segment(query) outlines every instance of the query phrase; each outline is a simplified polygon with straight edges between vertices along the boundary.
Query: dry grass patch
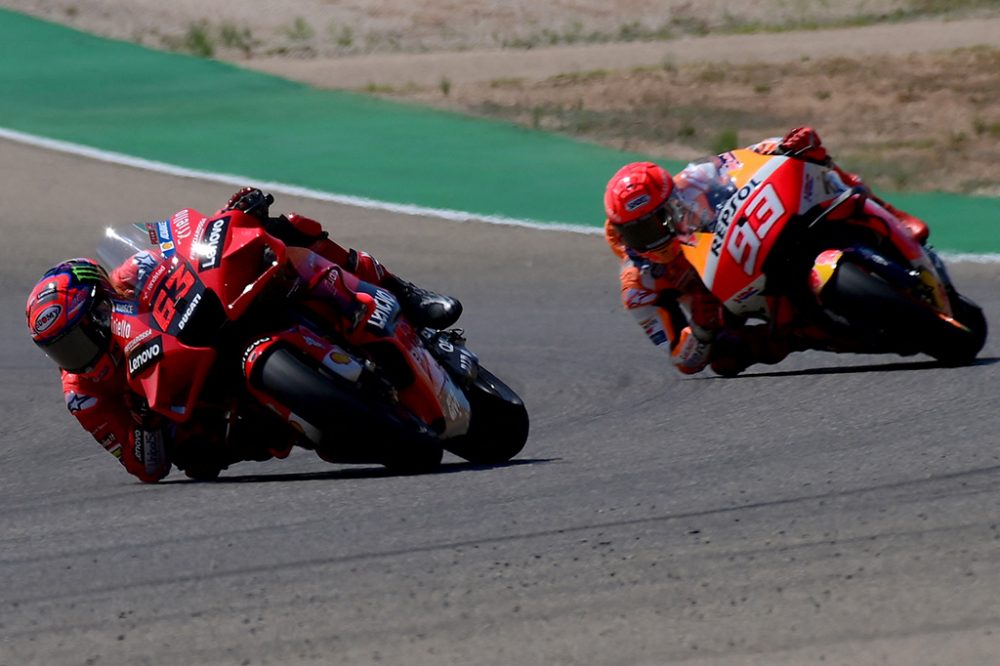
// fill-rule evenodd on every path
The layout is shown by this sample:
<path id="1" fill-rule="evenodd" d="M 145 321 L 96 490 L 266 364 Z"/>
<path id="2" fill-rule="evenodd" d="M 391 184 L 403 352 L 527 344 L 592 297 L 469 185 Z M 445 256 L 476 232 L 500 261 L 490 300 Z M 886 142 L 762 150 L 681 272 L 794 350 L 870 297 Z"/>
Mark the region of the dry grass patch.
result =
<path id="1" fill-rule="evenodd" d="M 843 58 L 772 66 L 674 65 L 620 72 L 602 70 L 558 76 L 541 82 L 506 80 L 450 86 L 446 95 L 439 89 L 413 87 L 390 96 L 562 133 L 618 148 L 682 160 L 782 133 L 792 126 L 807 124 L 817 127 L 841 164 L 860 171 L 878 186 L 899 189 L 999 193 L 1000 184 L 1000 78 L 1000 49 L 976 48 L 945 53 L 862 60 Z"/>

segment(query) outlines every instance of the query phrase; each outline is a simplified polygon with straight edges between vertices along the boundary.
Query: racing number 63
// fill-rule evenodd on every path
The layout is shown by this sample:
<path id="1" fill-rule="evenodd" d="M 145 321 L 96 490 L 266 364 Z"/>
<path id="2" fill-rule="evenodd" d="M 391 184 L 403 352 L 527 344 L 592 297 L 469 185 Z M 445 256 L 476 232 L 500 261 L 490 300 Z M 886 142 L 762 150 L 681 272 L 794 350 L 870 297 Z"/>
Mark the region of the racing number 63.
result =
<path id="1" fill-rule="evenodd" d="M 754 275 L 757 258 L 761 243 L 777 220 L 784 215 L 785 209 L 772 184 L 767 184 L 748 202 L 746 211 L 747 223 L 735 226 L 729 238 L 727 248 L 734 260 L 742 265 L 743 269 L 747 275 Z"/>
<path id="2" fill-rule="evenodd" d="M 162 331 L 166 331 L 176 312 L 177 302 L 185 296 L 195 284 L 196 280 L 186 265 L 181 262 L 175 269 L 164 281 L 154 299 L 152 307 L 153 318 Z"/>

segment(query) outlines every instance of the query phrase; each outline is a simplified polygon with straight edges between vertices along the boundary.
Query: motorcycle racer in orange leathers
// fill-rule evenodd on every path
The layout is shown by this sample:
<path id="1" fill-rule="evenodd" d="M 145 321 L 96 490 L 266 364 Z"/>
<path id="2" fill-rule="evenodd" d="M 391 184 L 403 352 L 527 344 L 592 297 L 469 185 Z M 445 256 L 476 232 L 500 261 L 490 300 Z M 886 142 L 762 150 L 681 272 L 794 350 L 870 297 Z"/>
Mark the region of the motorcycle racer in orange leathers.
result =
<path id="1" fill-rule="evenodd" d="M 652 342 L 670 355 L 671 362 L 682 374 L 696 374 L 709 365 L 719 374 L 735 374 L 755 363 L 778 363 L 791 352 L 810 348 L 809 335 L 774 336 L 766 324 L 732 325 L 726 321 L 720 301 L 708 290 L 681 250 L 684 233 L 712 225 L 723 204 L 734 194 L 734 187 L 724 173 L 725 153 L 690 164 L 674 177 L 653 162 L 636 162 L 623 166 L 608 182 L 604 196 L 606 241 L 621 262 L 620 277 L 622 302 Z M 748 148 L 763 155 L 782 155 L 821 164 L 835 171 L 846 187 L 865 187 L 860 177 L 845 171 L 832 161 L 815 130 L 802 126 L 779 138 L 767 139 Z M 918 242 L 925 243 L 930 232 L 924 222 L 871 195 L 875 200 L 895 215 Z"/>

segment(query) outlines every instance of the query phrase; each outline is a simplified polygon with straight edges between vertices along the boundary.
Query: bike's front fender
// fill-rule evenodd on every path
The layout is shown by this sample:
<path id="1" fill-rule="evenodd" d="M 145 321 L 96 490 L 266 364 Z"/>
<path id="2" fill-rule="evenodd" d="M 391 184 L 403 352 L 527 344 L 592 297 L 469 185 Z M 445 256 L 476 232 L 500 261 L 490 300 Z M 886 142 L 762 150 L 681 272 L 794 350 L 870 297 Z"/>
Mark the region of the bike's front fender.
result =
<path id="1" fill-rule="evenodd" d="M 900 291 L 911 294 L 915 299 L 923 301 L 932 308 L 944 315 L 951 316 L 952 312 L 947 292 L 947 283 L 936 268 L 935 263 L 926 251 L 922 249 L 920 259 L 909 266 L 900 265 L 887 259 L 869 248 L 861 247 L 845 249 L 827 249 L 817 255 L 809 274 L 809 287 L 817 299 L 822 302 L 821 294 L 837 273 L 839 267 L 846 261 L 858 265 L 875 274 Z"/>

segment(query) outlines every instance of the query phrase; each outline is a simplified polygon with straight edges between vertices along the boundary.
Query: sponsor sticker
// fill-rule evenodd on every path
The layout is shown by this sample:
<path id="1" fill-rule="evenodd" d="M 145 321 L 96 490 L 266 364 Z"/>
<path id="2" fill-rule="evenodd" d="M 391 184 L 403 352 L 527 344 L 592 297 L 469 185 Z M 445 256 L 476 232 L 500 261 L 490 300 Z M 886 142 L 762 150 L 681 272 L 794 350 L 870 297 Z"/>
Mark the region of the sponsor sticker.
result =
<path id="1" fill-rule="evenodd" d="M 202 293 L 197 293 L 192 299 L 190 303 L 185 310 L 178 324 L 178 330 L 183 330 L 187 324 L 190 318 L 196 309 L 202 298 Z"/>
<path id="2" fill-rule="evenodd" d="M 131 337 L 131 324 L 126 320 L 117 317 L 112 319 L 111 329 L 114 335 L 127 339 Z"/>
<path id="3" fill-rule="evenodd" d="M 157 235 L 160 243 L 167 242 L 172 239 L 169 220 L 164 220 L 156 223 Z"/>
<path id="4" fill-rule="evenodd" d="M 142 292 L 141 299 L 148 300 L 154 289 L 159 283 L 160 280 L 167 271 L 168 267 L 167 263 L 162 263 L 157 266 L 149 276 L 142 288 Z"/>
<path id="5" fill-rule="evenodd" d="M 719 256 L 727 233 L 737 213 L 751 194 L 759 185 L 760 185 L 761 180 L 753 178 L 724 203 L 717 222 L 714 237 L 710 248 L 713 255 Z"/>
<path id="6" fill-rule="evenodd" d="M 134 338 L 127 343 L 124 348 L 124 351 L 126 354 L 136 347 L 140 343 L 151 335 L 152 335 L 152 329 L 145 329 Z"/>
<path id="7" fill-rule="evenodd" d="M 220 265 L 228 227 L 231 218 L 227 216 L 213 220 L 206 225 L 201 240 L 199 267 L 200 271 L 216 268 Z"/>
<path id="8" fill-rule="evenodd" d="M 183 240 L 191 236 L 191 231 L 189 215 L 189 211 L 184 209 L 175 214 L 172 219 L 177 240 Z"/>
<path id="9" fill-rule="evenodd" d="M 332 363 L 340 365 L 347 365 L 352 362 L 352 358 L 344 352 L 338 350 L 334 350 L 329 353 L 328 358 Z"/>
<path id="10" fill-rule="evenodd" d="M 728 172 L 739 170 L 743 165 L 741 161 L 731 152 L 727 152 L 719 156 L 720 162 L 720 170 Z"/>
<path id="11" fill-rule="evenodd" d="M 91 408 L 96 405 L 98 401 L 96 397 L 71 392 L 66 395 L 66 402 L 67 408 L 72 415 Z"/>
<path id="12" fill-rule="evenodd" d="M 658 299 L 659 294 L 653 291 L 641 290 L 631 288 L 626 291 L 625 300 L 629 306 L 634 307 L 649 305 L 653 304 Z"/>
<path id="13" fill-rule="evenodd" d="M 380 288 L 376 288 L 372 294 L 375 306 L 375 308 L 368 320 L 368 325 L 383 331 L 390 322 L 396 306 L 395 298 L 388 292 Z"/>
<path id="14" fill-rule="evenodd" d="M 155 223 L 157 239 L 157 243 L 161 252 L 165 258 L 169 258 L 173 256 L 175 250 L 175 246 L 170 223 L 170 220 L 164 220 Z"/>
<path id="15" fill-rule="evenodd" d="M 734 303 L 742 303 L 759 293 L 759 289 L 753 285 L 749 285 L 736 295 L 732 299 Z"/>
<path id="16" fill-rule="evenodd" d="M 57 296 L 58 292 L 54 283 L 48 283 L 43 291 L 39 293 L 36 299 L 36 304 L 41 304 L 53 299 Z"/>
<path id="17" fill-rule="evenodd" d="M 626 203 L 625 207 L 627 211 L 634 211 L 646 204 L 651 200 L 648 194 L 642 194 L 640 196 L 630 200 Z"/>
<path id="18" fill-rule="evenodd" d="M 133 432 L 133 454 L 135 458 L 143 462 L 145 458 L 144 435 L 144 431 L 137 427 Z"/>
<path id="19" fill-rule="evenodd" d="M 110 433 L 100 441 L 102 447 L 118 459 L 120 459 L 122 454 L 122 447 L 113 433 Z"/>
<path id="20" fill-rule="evenodd" d="M 40 313 L 36 317 L 33 324 L 33 330 L 37 333 L 42 333 L 49 329 L 57 320 L 62 312 L 62 305 L 54 304 L 47 307 Z"/>
<path id="21" fill-rule="evenodd" d="M 257 359 L 257 348 L 263 344 L 271 340 L 271 337 L 263 337 L 252 342 L 243 352 L 241 361 L 245 372 L 247 364 Z"/>
<path id="22" fill-rule="evenodd" d="M 301 336 L 304 341 L 308 345 L 312 347 L 323 349 L 327 348 L 327 345 L 304 333 L 302 333 Z"/>
<path id="23" fill-rule="evenodd" d="M 163 356 L 162 336 L 156 336 L 143 344 L 138 346 L 128 355 L 127 366 L 130 377 L 138 376 L 147 370 L 160 360 Z"/>
<path id="24" fill-rule="evenodd" d="M 138 308 L 134 301 L 127 301 L 113 300 L 113 313 L 132 316 L 137 315 Z"/>

